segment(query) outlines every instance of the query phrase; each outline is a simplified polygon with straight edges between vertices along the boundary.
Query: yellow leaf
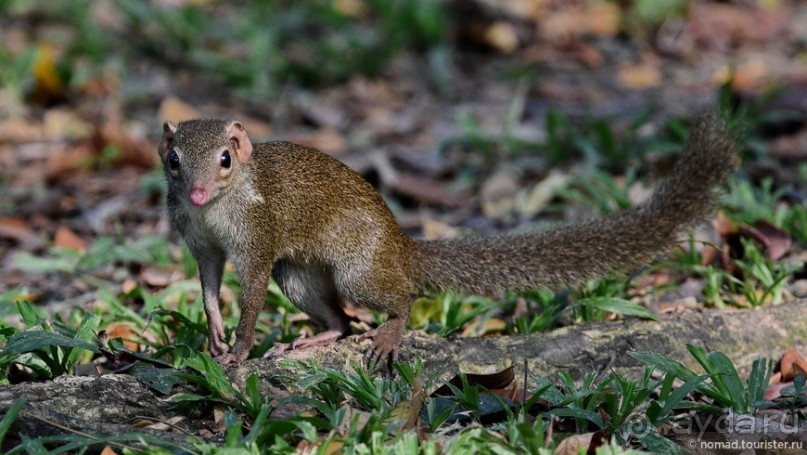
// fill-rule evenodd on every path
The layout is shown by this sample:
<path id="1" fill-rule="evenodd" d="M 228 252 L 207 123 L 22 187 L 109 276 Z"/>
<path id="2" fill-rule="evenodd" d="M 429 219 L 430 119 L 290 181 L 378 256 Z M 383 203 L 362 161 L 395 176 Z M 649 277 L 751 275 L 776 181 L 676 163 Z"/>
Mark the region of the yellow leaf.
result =
<path id="1" fill-rule="evenodd" d="M 54 94 L 62 93 L 64 86 L 56 68 L 55 57 L 55 51 L 52 45 L 45 43 L 41 43 L 38 47 L 32 71 L 32 75 L 35 83 L 35 92 L 40 96 L 48 97 Z"/>

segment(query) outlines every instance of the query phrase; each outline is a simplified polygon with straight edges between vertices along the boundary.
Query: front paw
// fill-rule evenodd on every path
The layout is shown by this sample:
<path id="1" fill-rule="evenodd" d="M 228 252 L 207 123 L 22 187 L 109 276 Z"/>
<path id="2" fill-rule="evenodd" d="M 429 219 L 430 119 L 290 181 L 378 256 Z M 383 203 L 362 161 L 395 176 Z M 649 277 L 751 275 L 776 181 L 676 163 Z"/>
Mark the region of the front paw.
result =
<path id="1" fill-rule="evenodd" d="M 208 340 L 209 344 L 209 350 L 212 356 L 216 358 L 220 357 L 226 354 L 230 351 L 229 345 L 224 341 L 218 338 L 219 337 L 210 336 Z"/>

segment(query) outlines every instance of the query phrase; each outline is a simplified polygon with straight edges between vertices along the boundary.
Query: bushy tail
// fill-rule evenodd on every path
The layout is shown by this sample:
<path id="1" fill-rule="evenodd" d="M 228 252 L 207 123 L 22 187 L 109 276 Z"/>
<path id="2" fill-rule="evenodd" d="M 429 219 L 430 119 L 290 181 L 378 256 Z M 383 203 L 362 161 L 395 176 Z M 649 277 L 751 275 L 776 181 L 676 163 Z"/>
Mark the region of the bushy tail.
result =
<path id="1" fill-rule="evenodd" d="M 715 187 L 729 176 L 739 163 L 737 145 L 723 123 L 711 115 L 701 119 L 692 132 L 683 154 L 670 176 L 658 185 L 649 201 L 644 204 L 599 219 L 550 229 L 536 233 L 418 242 L 420 257 L 415 261 L 417 285 L 426 289 L 448 289 L 486 295 L 496 295 L 505 290 L 527 290 L 542 286 L 556 287 L 639 267 L 675 243 L 677 232 L 715 210 L 717 199 Z"/>

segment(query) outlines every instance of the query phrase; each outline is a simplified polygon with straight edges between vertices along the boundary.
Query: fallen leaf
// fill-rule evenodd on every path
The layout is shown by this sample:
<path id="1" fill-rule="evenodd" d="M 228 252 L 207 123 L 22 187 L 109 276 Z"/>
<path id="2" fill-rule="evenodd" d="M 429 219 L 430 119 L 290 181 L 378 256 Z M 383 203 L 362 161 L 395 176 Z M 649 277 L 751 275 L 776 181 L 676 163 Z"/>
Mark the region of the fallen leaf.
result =
<path id="1" fill-rule="evenodd" d="M 0 238 L 4 238 L 14 240 L 24 244 L 32 244 L 38 242 L 39 238 L 35 232 L 28 225 L 22 218 L 14 217 L 0 217 Z"/>
<path id="2" fill-rule="evenodd" d="M 729 247 L 726 240 L 736 235 L 738 231 L 738 226 L 721 211 L 716 214 L 713 224 L 720 240 L 719 244 L 704 244 L 703 249 L 701 263 L 703 265 L 713 264 L 719 260 L 723 268 L 729 271 L 733 269 L 729 252 Z"/>
<path id="3" fill-rule="evenodd" d="M 131 130 L 123 125 L 112 123 L 107 123 L 100 129 L 100 135 L 101 147 L 113 146 L 119 154 L 116 160 L 122 164 L 126 164 L 133 165 L 147 169 L 151 169 L 157 165 L 158 160 L 155 145 L 146 137 L 139 137 Z"/>
<path id="4" fill-rule="evenodd" d="M 767 386 L 764 395 L 764 400 L 771 401 L 775 400 L 781 397 L 781 393 L 784 389 L 793 385 L 793 382 L 787 382 L 783 383 L 777 383 Z M 777 376 L 781 373 L 776 373 Z"/>
<path id="5" fill-rule="evenodd" d="M 399 193 L 413 198 L 422 203 L 446 206 L 458 206 L 463 196 L 453 194 L 449 192 L 440 184 L 433 180 L 406 173 L 399 173 L 394 181 L 394 190 Z"/>
<path id="6" fill-rule="evenodd" d="M 169 431 L 176 428 L 178 424 L 185 420 L 187 418 L 184 416 L 175 416 L 170 418 L 165 421 L 154 422 L 149 420 L 143 420 L 148 423 L 142 428 L 147 428 L 155 430 L 165 431 Z"/>
<path id="7" fill-rule="evenodd" d="M 100 454 L 101 455 L 116 455 L 119 453 L 113 449 L 109 446 L 105 446 L 102 450 Z"/>
<path id="8" fill-rule="evenodd" d="M 793 381 L 796 375 L 807 375 L 807 361 L 795 348 L 791 347 L 784 353 L 780 362 L 780 370 L 782 373 L 781 381 Z"/>
<path id="9" fill-rule="evenodd" d="M 346 138 L 336 130 L 328 127 L 324 127 L 317 130 L 312 134 L 305 136 L 296 136 L 289 139 L 293 142 L 320 150 L 333 156 L 338 156 L 344 154 L 348 149 L 349 144 Z"/>
<path id="10" fill-rule="evenodd" d="M 485 3 L 485 7 L 500 14 L 526 20 L 533 20 L 538 18 L 545 14 L 548 7 L 552 6 L 552 0 L 509 0 L 505 2 L 494 0 L 481 0 L 480 3 Z"/>
<path id="11" fill-rule="evenodd" d="M 497 21 L 490 25 L 486 30 L 484 36 L 485 42 L 493 48 L 505 54 L 511 53 L 517 49 L 519 45 L 519 38 L 513 25 L 505 21 Z"/>
<path id="12" fill-rule="evenodd" d="M 48 178 L 60 180 L 64 178 L 66 173 L 88 167 L 96 158 L 96 155 L 90 147 L 88 142 L 81 142 L 76 145 L 71 147 L 59 147 L 47 155 L 47 159 L 44 165 Z"/>
<path id="13" fill-rule="evenodd" d="M 36 54 L 33 65 L 31 69 L 34 86 L 33 98 L 39 103 L 44 105 L 51 103 L 55 100 L 65 96 L 65 87 L 60 75 L 56 67 L 56 50 L 54 46 L 48 43 L 40 43 L 37 48 Z"/>
<path id="14" fill-rule="evenodd" d="M 768 153 L 774 158 L 778 160 L 798 161 L 807 159 L 807 129 L 803 129 L 797 133 L 790 135 L 781 136 L 774 140 L 768 148 Z"/>
<path id="15" fill-rule="evenodd" d="M 17 143 L 28 143 L 42 140 L 43 133 L 41 123 L 13 116 L 0 120 L 0 142 Z M 4 99 L 0 99 L 0 102 L 6 103 Z"/>
<path id="16" fill-rule="evenodd" d="M 733 88 L 738 92 L 743 93 L 757 93 L 767 86 L 771 77 L 767 62 L 760 58 L 754 58 L 745 62 L 732 71 L 730 80 Z"/>
<path id="17" fill-rule="evenodd" d="M 126 279 L 125 279 L 121 286 L 121 289 L 124 294 L 128 294 L 133 291 L 138 287 L 138 284 L 134 279 L 128 278 Z"/>
<path id="18" fill-rule="evenodd" d="M 366 16 L 368 11 L 367 6 L 362 0 L 335 0 L 333 4 L 334 9 L 343 15 L 355 18 L 362 18 Z"/>
<path id="19" fill-rule="evenodd" d="M 753 226 L 744 225 L 740 227 L 740 234 L 749 235 L 761 243 L 766 248 L 764 253 L 769 259 L 776 260 L 781 259 L 790 249 L 792 245 L 792 239 L 788 233 L 766 221 L 761 220 L 756 222 Z"/>
<path id="20" fill-rule="evenodd" d="M 605 62 L 605 58 L 599 50 L 595 47 L 586 43 L 578 43 L 576 50 L 576 58 L 579 60 L 589 68 L 600 68 Z"/>
<path id="21" fill-rule="evenodd" d="M 73 141 L 87 139 L 91 136 L 93 129 L 92 124 L 80 118 L 76 112 L 64 109 L 50 109 L 45 112 L 42 126 L 45 139 L 53 141 Z"/>
<path id="22" fill-rule="evenodd" d="M 199 112 L 190 105 L 175 97 L 168 97 L 161 102 L 158 117 L 163 121 L 170 121 L 174 123 L 177 123 L 184 120 L 195 119 L 201 116 Z"/>
<path id="23" fill-rule="evenodd" d="M 751 44 L 763 44 L 770 41 L 772 37 L 785 36 L 790 19 L 787 12 L 783 9 L 754 7 L 749 4 L 737 4 L 718 2 L 691 2 L 687 28 L 685 34 L 691 36 L 701 50 L 708 50 L 727 51 L 745 47 Z"/>
<path id="24" fill-rule="evenodd" d="M 421 227 L 424 239 L 429 240 L 435 240 L 456 237 L 459 233 L 458 229 L 446 223 L 425 216 L 421 218 Z"/>
<path id="25" fill-rule="evenodd" d="M 622 19 L 622 15 L 618 4 L 613 2 L 587 2 L 585 15 L 586 21 L 585 28 L 588 34 L 603 37 L 608 37 L 615 36 L 620 30 L 620 24 Z"/>
<path id="26" fill-rule="evenodd" d="M 108 339 L 121 338 L 125 347 L 131 351 L 136 352 L 140 352 L 140 345 L 136 340 L 141 338 L 139 334 L 131 323 L 127 322 L 113 322 L 108 325 L 105 330 Z"/>
<path id="27" fill-rule="evenodd" d="M 645 89 L 659 86 L 661 83 L 661 74 L 658 65 L 653 62 L 644 62 L 634 65 L 625 65 L 619 68 L 618 73 L 618 80 L 626 87 L 634 89 Z"/>
<path id="28" fill-rule="evenodd" d="M 250 137 L 254 141 L 262 141 L 268 139 L 272 134 L 272 128 L 269 123 L 250 117 L 244 117 L 240 119 Z"/>
<path id="29" fill-rule="evenodd" d="M 181 278 L 181 273 L 176 268 L 170 267 L 156 267 L 148 266 L 143 268 L 140 274 L 140 279 L 149 286 L 161 288 L 167 286 L 172 282 L 176 281 Z"/>
<path id="30" fill-rule="evenodd" d="M 62 248 L 70 249 L 81 252 L 85 251 L 86 247 L 86 242 L 74 232 L 66 226 L 60 226 L 57 230 L 54 239 L 54 246 Z"/>
<path id="31" fill-rule="evenodd" d="M 506 329 L 507 325 L 502 319 L 496 318 L 486 318 L 481 324 L 479 319 L 477 318 L 466 325 L 462 332 L 462 337 L 479 337 L 502 332 Z"/>
<path id="32" fill-rule="evenodd" d="M 487 178 L 481 187 L 479 196 L 482 212 L 487 218 L 498 219 L 504 218 L 512 214 L 515 206 L 515 197 L 519 189 L 517 184 L 518 178 L 516 174 L 506 169 L 500 169 Z"/>
<path id="33" fill-rule="evenodd" d="M 511 385 L 515 379 L 515 368 L 511 366 L 503 370 L 488 374 L 465 374 L 466 381 L 470 385 L 478 385 L 483 387 L 488 390 L 503 389 Z M 433 393 L 439 395 L 449 393 L 450 389 L 447 385 L 443 385 Z M 460 376 L 456 376 L 449 381 L 453 385 L 460 387 L 462 383 Z"/>
<path id="34" fill-rule="evenodd" d="M 562 440 L 554 450 L 554 455 L 576 455 L 580 453 L 587 453 L 588 449 L 592 442 L 595 433 L 585 433 L 570 436 Z"/>
<path id="35" fill-rule="evenodd" d="M 669 313 L 680 314 L 699 309 L 700 307 L 695 297 L 685 297 L 683 298 L 666 302 L 661 302 L 651 308 L 656 314 L 671 314 Z"/>
<path id="36" fill-rule="evenodd" d="M 524 192 L 520 192 L 516 200 L 516 209 L 520 215 L 529 218 L 533 217 L 540 213 L 544 209 L 554 196 L 557 189 L 565 187 L 568 183 L 571 177 L 567 174 L 562 172 L 553 170 L 549 175 L 536 184 L 528 191 Z"/>

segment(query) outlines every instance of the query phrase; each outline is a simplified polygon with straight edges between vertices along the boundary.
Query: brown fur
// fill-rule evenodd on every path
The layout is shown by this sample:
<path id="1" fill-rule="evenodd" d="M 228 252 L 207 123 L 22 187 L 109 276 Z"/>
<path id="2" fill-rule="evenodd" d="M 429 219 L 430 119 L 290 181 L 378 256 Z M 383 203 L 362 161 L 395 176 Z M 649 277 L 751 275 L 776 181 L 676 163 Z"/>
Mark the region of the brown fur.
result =
<path id="1" fill-rule="evenodd" d="M 735 143 L 715 118 L 705 117 L 693 130 L 685 151 L 669 177 L 658 186 L 647 203 L 606 217 L 532 233 L 486 238 L 456 239 L 418 243 L 421 260 L 414 262 L 420 266 L 417 274 L 419 284 L 431 289 L 449 289 L 481 294 L 496 295 L 505 290 L 526 290 L 541 286 L 557 287 L 621 271 L 628 271 L 644 264 L 654 256 L 672 246 L 680 229 L 709 214 L 716 205 L 715 186 L 726 179 L 739 163 Z"/>
<path id="2" fill-rule="evenodd" d="M 417 242 L 403 235 L 384 200 L 366 181 L 342 163 L 318 151 L 286 142 L 251 144 L 238 122 L 198 120 L 166 125 L 159 150 L 169 183 L 168 206 L 170 217 L 199 263 L 209 327 L 211 352 L 224 364 L 244 361 L 253 343 L 255 322 L 265 297 L 268 277 L 272 275 L 290 299 L 328 333 L 307 344 L 325 343 L 349 331 L 348 320 L 340 306 L 346 300 L 389 315 L 387 323 L 363 336 L 373 339 L 373 356 L 394 358 L 415 293 L 427 289 L 446 289 L 485 294 L 567 284 L 639 266 L 673 244 L 677 231 L 713 210 L 715 203 L 714 187 L 730 174 L 737 164 L 736 148 L 717 121 L 706 118 L 695 130 L 685 152 L 670 178 L 661 183 L 648 203 L 604 218 L 536 233 L 483 238 Z M 236 331 L 237 342 L 231 350 L 226 344 L 217 302 L 224 259 L 232 260 L 243 284 L 241 320 Z M 201 190 L 210 196 L 202 206 L 189 203 L 189 192 Z M 224 168 L 220 161 L 224 152 L 232 154 L 232 167 Z M 179 167 L 171 170 L 168 160 L 173 150 L 179 157 Z M 278 346 L 275 353 L 289 347 Z"/>

